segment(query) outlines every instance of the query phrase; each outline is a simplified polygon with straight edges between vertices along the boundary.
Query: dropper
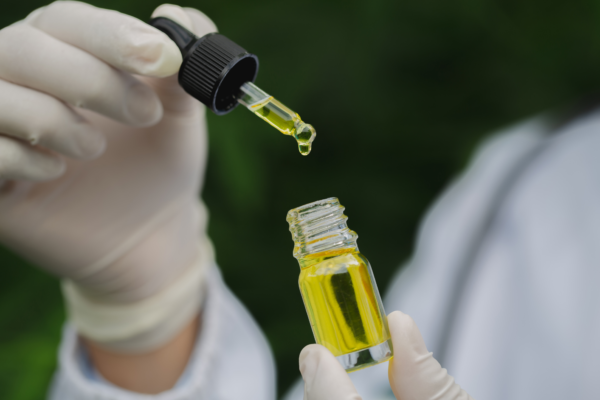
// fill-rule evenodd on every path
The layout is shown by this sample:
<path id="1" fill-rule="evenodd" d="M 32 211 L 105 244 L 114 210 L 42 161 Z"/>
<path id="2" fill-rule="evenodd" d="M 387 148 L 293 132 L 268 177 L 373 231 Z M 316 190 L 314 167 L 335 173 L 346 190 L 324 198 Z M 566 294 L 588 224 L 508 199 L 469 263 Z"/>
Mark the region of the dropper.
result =
<path id="1" fill-rule="evenodd" d="M 174 21 L 164 17 L 159 17 L 149 20 L 149 24 L 162 31 L 175 42 L 182 53 L 183 61 L 178 76 L 179 83 L 185 91 L 203 103 L 218 115 L 223 115 L 231 111 L 240 103 L 255 114 L 285 135 L 293 136 L 296 140 L 301 154 L 309 155 L 316 132 L 312 125 L 304 123 L 299 115 L 253 84 L 258 71 L 258 57 L 250 53 L 223 35 L 216 33 L 210 33 L 200 38 Z"/>
<path id="2" fill-rule="evenodd" d="M 316 136 L 316 132 L 312 125 L 304 123 L 301 119 L 299 115 L 268 94 L 263 91 L 251 82 L 246 82 L 241 86 L 237 101 L 248 108 L 252 112 L 284 134 L 293 136 L 296 140 L 301 154 L 306 156 L 310 153 L 312 143 Z"/>

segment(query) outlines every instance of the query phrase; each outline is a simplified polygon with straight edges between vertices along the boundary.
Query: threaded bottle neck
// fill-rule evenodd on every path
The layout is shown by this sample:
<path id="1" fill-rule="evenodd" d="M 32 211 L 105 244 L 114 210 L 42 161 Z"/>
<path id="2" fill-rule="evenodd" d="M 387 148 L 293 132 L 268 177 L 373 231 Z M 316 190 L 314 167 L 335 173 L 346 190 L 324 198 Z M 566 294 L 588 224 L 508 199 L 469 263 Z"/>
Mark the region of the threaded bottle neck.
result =
<path id="1" fill-rule="evenodd" d="M 357 242 L 358 235 L 353 231 L 348 228 L 346 222 L 348 218 L 343 212 L 345 208 L 340 204 L 338 198 L 329 198 L 327 199 L 318 201 L 290 210 L 287 215 L 287 220 L 289 224 L 293 239 L 295 244 L 293 254 L 295 258 L 301 259 L 309 255 L 327 251 L 337 250 L 347 248 L 352 248 L 357 249 Z"/>

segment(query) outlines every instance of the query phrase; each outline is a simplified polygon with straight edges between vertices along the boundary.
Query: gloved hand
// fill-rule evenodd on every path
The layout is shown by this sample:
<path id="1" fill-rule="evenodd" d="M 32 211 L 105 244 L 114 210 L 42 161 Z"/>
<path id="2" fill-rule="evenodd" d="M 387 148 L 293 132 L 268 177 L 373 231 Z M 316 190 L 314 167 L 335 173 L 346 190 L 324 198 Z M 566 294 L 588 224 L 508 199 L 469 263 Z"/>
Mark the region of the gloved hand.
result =
<path id="1" fill-rule="evenodd" d="M 389 378 L 391 387 L 395 396 L 399 400 L 467 400 L 472 399 L 439 364 L 428 351 L 418 328 L 411 317 L 396 310 L 387 317 L 391 333 L 394 351 L 394 356 L 389 363 Z M 356 391 L 348 375 L 333 355 L 325 347 L 314 344 L 305 347 L 300 355 L 300 370 L 305 383 L 304 394 L 304 400 L 360 400 L 361 396 Z"/>
<path id="2" fill-rule="evenodd" d="M 163 342 L 199 310 L 199 284 L 212 254 L 205 234 L 206 214 L 198 199 L 207 155 L 207 137 L 204 106 L 184 92 L 178 84 L 176 75 L 182 60 L 180 51 L 166 35 L 136 18 L 77 2 L 60 1 L 32 12 L 27 18 L 0 30 L 0 241 L 37 265 L 67 279 L 65 286 L 68 307 L 75 324 L 83 335 L 108 344 L 125 340 L 124 350 L 146 350 Z M 152 16 L 165 16 L 177 21 L 200 36 L 216 30 L 214 24 L 197 10 L 163 4 Z M 169 328 L 157 337 L 148 339 L 148 331 Z M 146 339 L 126 342 L 140 334 Z"/>

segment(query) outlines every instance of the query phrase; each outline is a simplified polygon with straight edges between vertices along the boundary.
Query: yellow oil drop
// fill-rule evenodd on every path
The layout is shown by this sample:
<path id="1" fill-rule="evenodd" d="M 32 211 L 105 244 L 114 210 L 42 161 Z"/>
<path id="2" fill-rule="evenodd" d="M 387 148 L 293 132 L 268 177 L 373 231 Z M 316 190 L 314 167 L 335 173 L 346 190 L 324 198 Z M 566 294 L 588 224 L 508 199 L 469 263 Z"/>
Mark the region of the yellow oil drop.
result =
<path id="1" fill-rule="evenodd" d="M 301 119 L 299 115 L 284 105 L 272 96 L 268 95 L 249 81 L 242 86 L 238 101 L 244 105 L 256 115 L 265 121 L 285 135 L 293 136 L 297 142 L 299 150 L 302 155 L 308 155 L 312 148 L 312 143 L 316 136 L 316 132 L 312 125 L 304 123 Z"/>

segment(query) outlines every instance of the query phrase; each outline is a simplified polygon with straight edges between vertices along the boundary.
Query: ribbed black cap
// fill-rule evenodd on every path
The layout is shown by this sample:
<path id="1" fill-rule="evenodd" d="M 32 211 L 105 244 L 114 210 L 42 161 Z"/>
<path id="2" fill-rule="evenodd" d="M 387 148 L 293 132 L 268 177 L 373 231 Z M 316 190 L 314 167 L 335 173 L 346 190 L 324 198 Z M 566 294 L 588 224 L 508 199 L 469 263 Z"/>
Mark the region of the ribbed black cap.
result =
<path id="1" fill-rule="evenodd" d="M 179 83 L 186 91 L 209 107 L 218 115 L 224 114 L 230 111 L 238 104 L 235 96 L 239 91 L 240 86 L 247 81 L 254 81 L 258 71 L 258 58 L 241 47 L 223 35 L 216 33 L 211 33 L 199 39 L 195 45 L 184 59 L 179 74 Z"/>
<path id="2" fill-rule="evenodd" d="M 191 95 L 206 105 L 218 115 L 223 115 L 233 110 L 238 104 L 236 97 L 242 84 L 249 81 L 254 82 L 258 71 L 258 59 L 256 55 L 250 53 L 223 35 L 216 33 L 210 33 L 199 39 L 193 34 L 170 19 L 159 17 L 153 19 L 148 23 L 167 34 L 179 47 L 184 58 L 178 76 L 179 84 Z"/>

